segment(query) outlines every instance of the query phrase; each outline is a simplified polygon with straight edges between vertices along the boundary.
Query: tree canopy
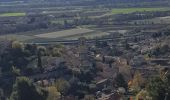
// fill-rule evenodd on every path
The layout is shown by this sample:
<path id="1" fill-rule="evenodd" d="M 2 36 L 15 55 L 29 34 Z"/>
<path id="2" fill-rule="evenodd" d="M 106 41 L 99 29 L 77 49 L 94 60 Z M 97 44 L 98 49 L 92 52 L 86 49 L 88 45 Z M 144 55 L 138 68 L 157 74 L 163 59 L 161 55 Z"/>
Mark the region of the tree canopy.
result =
<path id="1" fill-rule="evenodd" d="M 13 89 L 12 93 L 10 97 L 10 100 L 45 100 L 46 98 L 45 93 L 47 92 L 40 90 L 42 89 L 39 89 L 35 86 L 33 85 L 32 81 L 25 77 L 18 77 L 16 80 L 15 84 L 13 85 Z"/>

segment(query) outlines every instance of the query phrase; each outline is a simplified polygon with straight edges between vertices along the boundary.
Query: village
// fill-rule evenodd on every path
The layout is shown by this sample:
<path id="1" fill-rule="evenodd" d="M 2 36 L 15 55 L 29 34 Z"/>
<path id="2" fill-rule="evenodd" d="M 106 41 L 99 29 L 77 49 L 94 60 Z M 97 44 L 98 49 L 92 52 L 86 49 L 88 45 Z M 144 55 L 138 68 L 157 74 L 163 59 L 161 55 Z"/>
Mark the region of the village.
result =
<path id="1" fill-rule="evenodd" d="M 115 43 L 115 40 L 111 41 L 97 41 L 88 43 L 88 39 L 87 41 L 86 38 L 79 38 L 78 43 L 70 45 L 65 45 L 61 50 L 62 54 L 58 57 L 53 57 L 43 58 L 43 64 L 44 72 L 40 74 L 31 75 L 30 78 L 35 80 L 35 83 L 42 86 L 47 87 L 53 84 L 56 79 L 61 77 L 65 79 L 70 79 L 75 77 L 79 77 L 83 72 L 86 76 L 81 77 L 83 82 L 78 83 L 80 86 L 88 88 L 86 91 L 91 91 L 95 97 L 99 100 L 118 100 L 115 98 L 131 98 L 131 94 L 133 93 L 133 83 L 133 77 L 139 77 L 138 81 L 140 85 L 141 90 L 143 86 L 145 81 L 154 76 L 159 76 L 160 72 L 164 70 L 168 71 L 170 63 L 170 58 L 169 60 L 170 54 L 168 53 L 169 47 L 169 37 L 162 33 L 152 33 L 152 34 L 141 36 L 129 38 L 122 40 L 117 40 Z M 122 88 L 116 86 L 115 78 L 121 73 L 125 79 L 127 83 L 127 87 Z M 163 34 L 155 38 L 155 34 L 158 35 Z M 72 100 L 76 100 L 76 97 L 72 97 Z M 158 47 L 161 51 L 156 51 Z M 160 55 L 156 52 L 162 52 Z M 134 76 L 137 74 L 139 76 Z M 122 90 L 124 92 L 121 94 Z"/>
<path id="2" fill-rule="evenodd" d="M 170 18 L 170 0 L 110 0 L 0 0 L 0 100 L 170 100 Z"/>

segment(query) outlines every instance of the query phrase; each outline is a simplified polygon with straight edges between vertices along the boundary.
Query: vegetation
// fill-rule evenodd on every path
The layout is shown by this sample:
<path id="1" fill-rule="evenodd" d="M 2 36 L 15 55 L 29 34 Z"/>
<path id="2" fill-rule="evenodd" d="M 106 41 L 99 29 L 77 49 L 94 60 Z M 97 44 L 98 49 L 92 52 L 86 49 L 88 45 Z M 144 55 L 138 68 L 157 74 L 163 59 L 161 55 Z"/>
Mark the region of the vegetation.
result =
<path id="1" fill-rule="evenodd" d="M 150 94 L 145 90 L 141 90 L 136 96 L 136 100 L 142 99 L 146 100 L 150 100 L 152 98 L 148 95 Z"/>
<path id="2" fill-rule="evenodd" d="M 128 86 L 122 74 L 118 74 L 115 79 L 116 84 L 115 82 L 116 87 L 122 87 L 126 89 L 127 91 Z"/>
<path id="3" fill-rule="evenodd" d="M 110 100 L 131 100 L 132 98 L 138 100 L 170 100 L 170 75 L 169 70 L 170 62 L 169 58 L 170 54 L 170 47 L 169 43 L 170 37 L 170 11 L 169 9 L 170 1 L 166 0 L 98 0 L 35 0 L 25 0 L 14 2 L 10 2 L 10 0 L 0 0 L 0 7 L 0 59 L 0 100 L 97 100 L 103 100 L 107 98 Z"/>
<path id="4" fill-rule="evenodd" d="M 138 92 L 144 87 L 142 86 L 146 86 L 144 85 L 145 81 L 144 83 L 144 79 L 141 74 L 142 73 L 136 72 L 133 78 L 132 83 L 130 87 L 131 88 L 133 92 Z"/>
<path id="5" fill-rule="evenodd" d="M 39 89 L 37 89 L 29 79 L 25 77 L 18 77 L 16 80 L 16 81 L 13 87 L 13 91 L 10 97 L 10 100 L 31 100 L 29 99 L 34 100 L 45 100 L 46 96 L 45 98 L 45 91 L 43 91 Z"/>
<path id="6" fill-rule="evenodd" d="M 2 13 L 1 12 L 0 17 L 15 17 L 22 16 L 26 16 L 26 13 Z"/>
<path id="7" fill-rule="evenodd" d="M 125 14 L 137 12 L 147 12 L 160 11 L 166 11 L 170 9 L 168 8 L 115 8 L 112 10 L 112 14 Z"/>
<path id="8" fill-rule="evenodd" d="M 70 85 L 66 80 L 62 79 L 59 79 L 57 80 L 55 85 L 59 92 L 63 95 L 67 93 L 70 87 Z"/>
<path id="9" fill-rule="evenodd" d="M 47 100 L 54 100 L 59 99 L 61 94 L 59 93 L 61 92 L 57 92 L 59 91 L 55 88 L 57 87 L 51 86 L 49 87 L 47 87 L 48 95 Z"/>

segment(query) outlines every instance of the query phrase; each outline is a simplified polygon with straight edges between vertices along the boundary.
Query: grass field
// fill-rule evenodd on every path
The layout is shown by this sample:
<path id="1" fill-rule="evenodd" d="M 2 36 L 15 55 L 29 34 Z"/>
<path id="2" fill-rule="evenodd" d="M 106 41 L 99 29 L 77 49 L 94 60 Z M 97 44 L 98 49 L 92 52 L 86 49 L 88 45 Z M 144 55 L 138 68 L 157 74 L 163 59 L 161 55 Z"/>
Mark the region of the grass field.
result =
<path id="1" fill-rule="evenodd" d="M 116 9 L 112 9 L 112 14 L 126 14 L 135 12 L 139 12 L 150 11 L 166 11 L 170 10 L 169 8 L 114 8 Z"/>
<path id="2" fill-rule="evenodd" d="M 25 13 L 2 13 L 1 12 L 0 17 L 10 17 L 21 16 L 25 16 L 27 14 Z"/>

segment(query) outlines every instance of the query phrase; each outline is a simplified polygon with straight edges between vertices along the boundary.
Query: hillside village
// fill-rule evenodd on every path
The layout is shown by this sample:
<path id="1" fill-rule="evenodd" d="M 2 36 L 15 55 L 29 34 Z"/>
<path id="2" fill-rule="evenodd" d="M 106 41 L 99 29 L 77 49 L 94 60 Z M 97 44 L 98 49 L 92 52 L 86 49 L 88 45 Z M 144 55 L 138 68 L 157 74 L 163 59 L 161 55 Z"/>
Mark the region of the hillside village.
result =
<path id="1" fill-rule="evenodd" d="M 170 18 L 170 0 L 95 0 L 0 0 L 0 100 L 170 100 Z"/>
<path id="2" fill-rule="evenodd" d="M 3 60 L 8 59 L 10 60 L 1 63 L 1 72 L 1 80 L 2 78 L 1 84 L 4 88 L 2 94 L 6 95 L 9 91 L 4 90 L 6 87 L 10 86 L 9 81 L 23 75 L 26 76 L 33 81 L 34 84 L 39 87 L 46 88 L 53 87 L 59 85 L 63 85 L 62 89 L 58 91 L 58 99 L 62 98 L 65 100 L 69 99 L 70 100 L 77 100 L 81 99 L 90 100 L 94 100 L 90 98 L 101 100 L 120 100 L 121 97 L 124 100 L 128 98 L 133 98 L 136 93 L 140 93 L 140 91 L 145 91 L 147 82 L 153 77 L 164 77 L 169 74 L 170 57 L 169 50 L 170 47 L 169 42 L 169 34 L 159 33 L 157 32 L 147 36 L 148 38 L 141 36 L 137 37 L 133 37 L 122 40 L 117 40 L 116 43 L 114 39 L 109 41 L 97 41 L 88 43 L 88 41 L 85 37 L 80 38 L 78 43 L 70 45 L 64 45 L 60 44 L 52 45 L 47 45 L 25 44 L 21 42 L 15 40 L 7 41 L 8 40 L 1 41 L 1 61 L 5 61 Z M 14 73 L 8 74 L 10 70 L 5 69 L 12 63 L 13 66 L 11 70 Z M 146 100 L 143 96 L 139 96 L 142 100 Z"/>

